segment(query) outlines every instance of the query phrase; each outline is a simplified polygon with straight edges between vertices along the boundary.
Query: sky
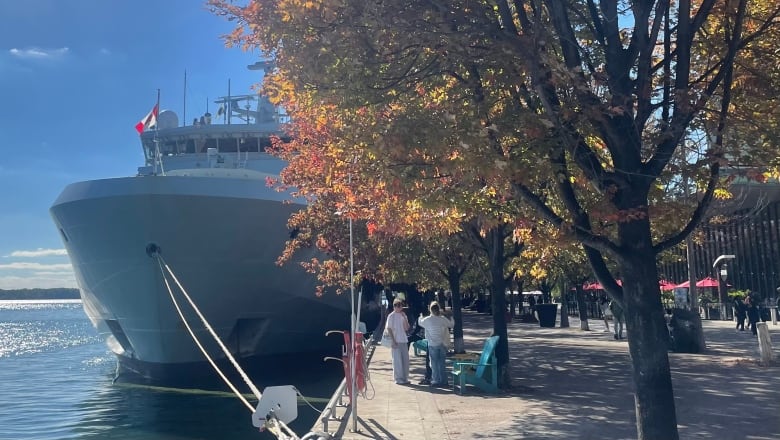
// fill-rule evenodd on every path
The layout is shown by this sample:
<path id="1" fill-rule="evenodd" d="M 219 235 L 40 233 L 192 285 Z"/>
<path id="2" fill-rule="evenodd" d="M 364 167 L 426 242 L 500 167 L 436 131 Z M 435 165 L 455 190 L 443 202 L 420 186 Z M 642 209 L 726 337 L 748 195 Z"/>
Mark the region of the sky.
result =
<path id="1" fill-rule="evenodd" d="M 247 70 L 247 66 L 259 59 L 260 54 L 225 47 L 221 36 L 233 29 L 233 24 L 208 12 L 204 0 L 35 0 L 0 1 L 0 184 L 0 289 L 76 287 L 75 278 L 62 242 L 47 210 L 67 184 L 80 181 L 134 175 L 144 159 L 135 126 L 153 107 L 161 90 L 161 110 L 174 110 L 182 120 L 185 98 L 184 75 L 187 71 L 186 112 L 188 120 L 205 112 L 207 100 L 212 113 L 216 109 L 213 99 L 227 95 L 230 80 L 232 95 L 251 93 L 251 86 L 259 81 L 261 72 Z"/>

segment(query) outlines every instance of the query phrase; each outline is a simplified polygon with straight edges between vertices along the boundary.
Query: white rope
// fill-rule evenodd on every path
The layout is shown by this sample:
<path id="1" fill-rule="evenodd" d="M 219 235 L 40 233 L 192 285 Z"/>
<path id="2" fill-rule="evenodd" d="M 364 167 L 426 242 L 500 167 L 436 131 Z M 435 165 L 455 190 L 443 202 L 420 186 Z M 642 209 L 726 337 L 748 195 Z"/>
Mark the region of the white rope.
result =
<path id="1" fill-rule="evenodd" d="M 206 328 L 238 371 L 257 399 L 261 399 L 261 394 L 237 363 L 192 300 L 164 260 L 160 254 L 156 254 L 165 283 L 172 301 L 182 321 L 196 344 L 208 361 L 223 380 L 234 393 L 253 414 L 255 409 L 247 400 L 236 388 L 219 368 L 207 352 L 197 337 L 184 316 L 178 303 L 176 300 L 164 271 L 162 266 L 164 266 L 194 310 L 199 317 Z"/>
<path id="2" fill-rule="evenodd" d="M 206 328 L 220 347 L 225 355 L 230 361 L 257 399 L 260 400 L 262 396 L 260 392 L 232 355 L 202 314 L 199 309 L 189 296 L 168 265 L 162 260 L 162 256 L 158 255 L 159 257 L 183 294 Z"/>

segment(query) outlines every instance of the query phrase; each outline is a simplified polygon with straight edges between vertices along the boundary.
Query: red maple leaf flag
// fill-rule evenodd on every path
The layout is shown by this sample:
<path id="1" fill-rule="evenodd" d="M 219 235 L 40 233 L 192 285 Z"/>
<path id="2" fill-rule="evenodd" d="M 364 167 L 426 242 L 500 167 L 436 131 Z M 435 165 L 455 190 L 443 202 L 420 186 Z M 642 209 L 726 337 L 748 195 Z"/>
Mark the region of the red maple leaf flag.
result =
<path id="1" fill-rule="evenodd" d="M 139 134 L 142 134 L 144 130 L 149 129 L 155 127 L 157 123 L 158 109 L 158 105 L 155 105 L 151 111 L 140 121 L 135 125 L 135 128 Z"/>

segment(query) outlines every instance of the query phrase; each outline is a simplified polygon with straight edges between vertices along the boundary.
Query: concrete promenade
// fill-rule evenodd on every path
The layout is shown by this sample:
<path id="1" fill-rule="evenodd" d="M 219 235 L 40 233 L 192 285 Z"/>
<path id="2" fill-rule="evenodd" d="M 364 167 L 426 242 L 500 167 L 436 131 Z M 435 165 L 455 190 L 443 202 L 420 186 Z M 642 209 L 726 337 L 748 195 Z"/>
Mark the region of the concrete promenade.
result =
<path id="1" fill-rule="evenodd" d="M 390 350 L 380 346 L 376 349 L 369 368 L 370 378 L 367 397 L 358 399 L 358 431 L 354 433 L 348 407 L 338 407 L 337 414 L 342 420 L 330 422 L 329 431 L 336 438 L 348 440 L 383 439 L 636 439 L 635 419 L 627 342 L 614 340 L 612 334 L 605 332 L 603 321 L 589 320 L 591 331 L 581 331 L 579 319 L 571 318 L 569 328 L 541 328 L 536 324 L 508 323 L 511 364 L 512 388 L 497 395 L 490 395 L 470 386 L 464 396 L 454 394 L 451 388 L 433 388 L 416 384 L 424 374 L 424 358 L 411 356 L 411 385 L 397 385 L 393 382 Z M 681 439 L 742 439 L 761 440 L 780 439 L 780 366 L 764 367 L 758 365 L 758 342 L 748 331 L 736 331 L 731 321 L 703 321 L 708 350 L 700 355 L 670 353 L 679 430 Z M 491 316 L 464 310 L 464 337 L 467 351 L 479 351 L 485 338 L 491 335 Z M 780 349 L 780 327 L 768 322 L 776 357 Z"/>

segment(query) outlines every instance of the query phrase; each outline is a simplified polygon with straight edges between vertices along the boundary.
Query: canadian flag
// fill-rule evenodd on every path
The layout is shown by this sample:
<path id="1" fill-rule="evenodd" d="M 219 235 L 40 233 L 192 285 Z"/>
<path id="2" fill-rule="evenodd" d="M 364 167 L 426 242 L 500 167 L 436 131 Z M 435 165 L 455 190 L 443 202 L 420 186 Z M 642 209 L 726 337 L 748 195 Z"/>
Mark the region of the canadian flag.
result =
<path id="1" fill-rule="evenodd" d="M 135 125 L 135 128 L 139 134 L 142 134 L 144 130 L 149 129 L 155 127 L 157 123 L 158 109 L 158 105 L 155 105 L 151 111 L 140 121 Z"/>

